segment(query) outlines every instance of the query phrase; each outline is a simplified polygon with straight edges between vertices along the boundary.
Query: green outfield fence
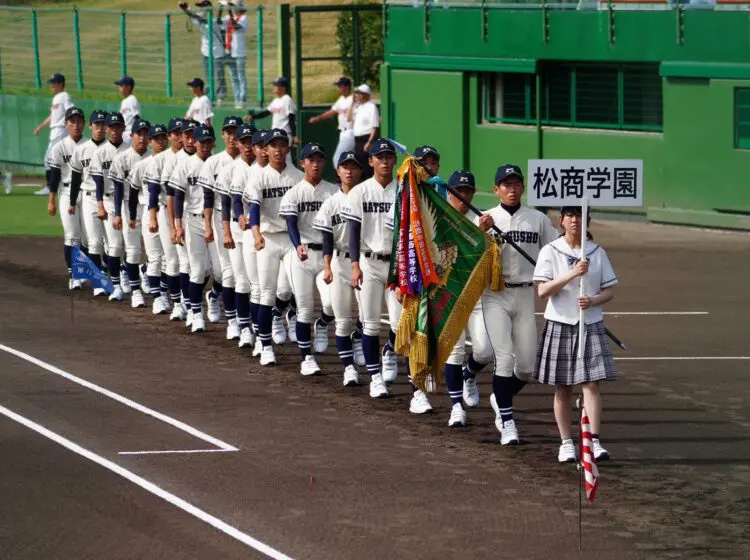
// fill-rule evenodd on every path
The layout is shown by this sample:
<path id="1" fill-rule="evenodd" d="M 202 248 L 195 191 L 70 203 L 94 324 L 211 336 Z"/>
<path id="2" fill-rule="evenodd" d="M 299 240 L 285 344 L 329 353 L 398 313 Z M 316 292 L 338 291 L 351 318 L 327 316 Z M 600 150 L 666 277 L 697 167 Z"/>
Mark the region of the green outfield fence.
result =
<path id="1" fill-rule="evenodd" d="M 113 82 L 122 74 L 134 76 L 137 93 L 153 99 L 174 100 L 181 103 L 188 101 L 191 95 L 184 83 L 197 75 L 207 80 L 210 92 L 214 92 L 211 76 L 205 77 L 200 49 L 201 34 L 197 26 L 182 12 L 123 11 L 69 7 L 35 9 L 27 7 L 0 6 L 0 90 L 44 88 L 48 77 L 56 71 L 66 76 L 69 91 L 95 94 L 115 94 Z M 277 40 L 279 5 L 247 7 L 249 22 L 246 38 L 247 60 L 248 103 L 263 105 L 269 98 L 269 82 L 279 71 L 279 46 Z M 230 75 L 227 70 L 228 101 L 232 91 Z"/>

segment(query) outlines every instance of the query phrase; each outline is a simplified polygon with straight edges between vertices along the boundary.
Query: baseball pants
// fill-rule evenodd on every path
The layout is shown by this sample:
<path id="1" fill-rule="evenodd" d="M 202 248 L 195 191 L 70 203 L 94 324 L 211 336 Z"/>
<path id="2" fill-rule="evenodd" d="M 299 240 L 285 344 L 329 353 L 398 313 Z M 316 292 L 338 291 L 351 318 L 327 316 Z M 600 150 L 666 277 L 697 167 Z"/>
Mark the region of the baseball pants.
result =
<path id="1" fill-rule="evenodd" d="M 524 381 L 528 381 L 535 365 L 536 349 L 536 329 L 533 287 L 522 287 L 518 288 L 506 288 L 502 291 L 485 291 L 482 297 L 482 305 L 486 330 L 494 353 L 495 365 L 494 375 L 504 377 L 513 377 L 515 367 L 515 376 Z"/>
<path id="2" fill-rule="evenodd" d="M 82 215 L 86 239 L 89 243 L 88 248 L 90 254 L 103 255 L 105 247 L 105 227 L 103 223 L 97 216 L 97 204 L 94 191 L 85 191 L 81 193 L 82 200 L 81 204 Z"/>
<path id="3" fill-rule="evenodd" d="M 243 294 L 249 294 L 251 289 L 251 284 L 247 272 L 247 267 L 244 259 L 247 249 L 243 246 L 247 243 L 253 243 L 252 235 L 248 236 L 248 229 L 244 233 L 240 228 L 238 222 L 232 221 L 230 226 L 232 235 L 235 245 L 235 249 L 229 249 L 228 252 L 233 273 L 235 292 Z"/>
<path id="4" fill-rule="evenodd" d="M 280 299 L 286 301 L 291 298 L 292 292 L 288 277 L 288 273 L 282 266 L 282 260 L 287 253 L 294 250 L 287 232 L 264 234 L 265 244 L 264 248 L 257 252 L 257 267 L 261 292 L 260 297 L 260 304 L 271 307 L 275 305 L 277 293 Z"/>
<path id="5" fill-rule="evenodd" d="M 246 273 L 250 286 L 250 300 L 252 304 L 260 304 L 261 289 L 257 265 L 257 252 L 253 235 L 251 230 L 247 229 L 242 234 L 242 245 L 243 257 Z"/>
<path id="6" fill-rule="evenodd" d="M 147 257 L 147 269 L 146 274 L 151 277 L 157 277 L 161 275 L 162 271 L 167 269 L 164 265 L 165 257 L 160 236 L 160 232 L 153 233 L 149 232 L 150 214 L 147 207 L 144 207 L 141 216 L 141 230 L 145 249 Z M 158 222 L 158 211 L 157 213 L 157 224 Z"/>
<path id="7" fill-rule="evenodd" d="M 316 286 L 320 294 L 323 310 L 327 315 L 332 315 L 330 291 L 328 285 L 323 281 L 322 277 L 324 266 L 324 260 L 322 250 L 308 250 L 308 258 L 302 262 L 294 251 L 287 255 L 290 272 L 292 290 L 295 296 L 297 304 L 297 322 L 312 324 L 314 319 L 314 291 Z"/>
<path id="8" fill-rule="evenodd" d="M 107 213 L 107 217 L 103 222 L 108 249 L 107 253 L 109 257 L 118 258 L 122 258 L 124 254 L 124 245 L 123 232 L 115 229 L 112 224 L 114 216 L 114 194 L 106 195 L 105 193 L 103 201 L 105 210 Z M 116 272 L 111 272 L 111 274 L 116 274 Z"/>
<path id="9" fill-rule="evenodd" d="M 378 336 L 380 331 L 382 306 L 385 298 L 389 319 L 390 329 L 396 332 L 401 314 L 401 305 L 398 301 L 394 292 L 386 287 L 389 269 L 389 262 L 368 258 L 363 255 L 360 260 L 360 265 L 363 275 L 360 298 L 360 307 L 363 320 L 363 333 L 369 336 Z"/>
<path id="10" fill-rule="evenodd" d="M 480 301 L 475 306 L 471 314 L 466 328 L 461 334 L 451 354 L 446 361 L 447 364 L 463 366 L 466 354 L 465 349 L 467 332 L 472 344 L 472 353 L 474 360 L 481 364 L 488 364 L 493 362 L 494 358 L 493 348 L 490 341 L 485 324 L 485 319 Z"/>
<path id="11" fill-rule="evenodd" d="M 137 217 L 135 229 L 129 228 L 129 219 L 123 218 L 122 232 L 125 250 L 125 262 L 133 264 L 140 264 L 142 251 L 141 223 L 140 216 L 142 212 L 140 206 L 136 214 Z M 124 200 L 123 206 L 127 207 L 128 201 Z"/>
<path id="12" fill-rule="evenodd" d="M 87 245 L 81 241 L 85 241 L 85 234 L 83 226 L 82 207 L 81 194 L 79 196 L 75 206 L 76 210 L 74 216 L 68 213 L 70 193 L 70 187 L 62 185 L 58 193 L 58 212 L 61 220 L 64 233 L 64 245 L 71 246 L 78 244 Z"/>
<path id="13" fill-rule="evenodd" d="M 202 286 L 205 280 L 210 262 L 209 251 L 209 244 L 206 243 L 204 235 L 205 235 L 204 219 L 202 214 L 198 214 L 186 213 L 184 218 L 185 228 L 185 247 L 187 252 L 189 263 L 189 270 L 190 282 L 201 285 Z"/>
<path id="14" fill-rule="evenodd" d="M 330 286 L 331 303 L 335 320 L 335 335 L 338 337 L 346 337 L 350 336 L 353 330 L 352 303 L 352 294 L 356 297 L 359 307 L 360 291 L 351 287 L 351 260 L 345 256 L 345 253 L 336 250 L 332 256 L 331 265 L 333 280 Z"/>
<path id="15" fill-rule="evenodd" d="M 220 279 L 221 285 L 230 288 L 234 288 L 235 284 L 234 275 L 228 249 L 224 247 L 224 234 L 223 225 L 221 217 L 221 211 L 214 210 L 213 219 L 214 243 L 215 251 L 210 252 L 214 279 Z"/>
<path id="16" fill-rule="evenodd" d="M 168 276 L 173 277 L 177 277 L 180 272 L 180 263 L 177 250 L 177 246 L 171 241 L 171 233 L 168 214 L 166 206 L 160 204 L 157 214 L 157 220 L 159 229 L 158 233 L 164 257 L 165 271 Z"/>

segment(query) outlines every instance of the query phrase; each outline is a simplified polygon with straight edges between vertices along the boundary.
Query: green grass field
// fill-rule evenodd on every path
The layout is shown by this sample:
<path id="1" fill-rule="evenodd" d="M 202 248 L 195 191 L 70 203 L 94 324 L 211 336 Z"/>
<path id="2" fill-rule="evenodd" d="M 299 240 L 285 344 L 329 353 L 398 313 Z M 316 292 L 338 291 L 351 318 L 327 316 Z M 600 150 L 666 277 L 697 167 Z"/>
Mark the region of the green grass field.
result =
<path id="1" fill-rule="evenodd" d="M 47 214 L 47 196 L 36 196 L 32 193 L 38 190 L 39 186 L 32 187 L 14 187 L 11 195 L 0 194 L 0 236 L 14 235 L 19 236 L 62 236 L 63 232 L 59 216 L 52 217 Z"/>

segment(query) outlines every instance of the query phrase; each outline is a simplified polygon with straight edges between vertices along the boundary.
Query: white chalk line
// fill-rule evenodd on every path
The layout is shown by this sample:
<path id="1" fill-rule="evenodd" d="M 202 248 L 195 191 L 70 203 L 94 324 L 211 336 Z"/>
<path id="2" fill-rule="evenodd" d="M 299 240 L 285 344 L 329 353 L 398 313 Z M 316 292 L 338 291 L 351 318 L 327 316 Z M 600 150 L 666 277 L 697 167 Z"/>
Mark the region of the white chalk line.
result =
<path id="1" fill-rule="evenodd" d="M 31 420 L 20 415 L 0 405 L 0 414 L 30 429 L 62 446 L 126 479 L 167 502 L 206 523 L 233 538 L 271 558 L 282 560 L 292 560 L 290 557 L 258 540 L 223 521 L 125 468 L 87 449 Z"/>
<path id="2" fill-rule="evenodd" d="M 147 455 L 170 454 L 188 454 L 211 453 L 222 453 L 239 451 L 236 449 L 225 449 L 216 448 L 212 449 L 202 449 L 180 450 L 156 450 L 134 451 L 124 451 L 118 452 L 118 455 Z"/>
<path id="3" fill-rule="evenodd" d="M 238 448 L 211 436 L 185 423 L 145 406 L 105 388 L 85 380 L 25 353 L 2 344 L 0 344 L 0 349 L 50 372 L 105 396 L 136 410 L 159 420 L 223 450 L 228 451 L 237 451 Z"/>

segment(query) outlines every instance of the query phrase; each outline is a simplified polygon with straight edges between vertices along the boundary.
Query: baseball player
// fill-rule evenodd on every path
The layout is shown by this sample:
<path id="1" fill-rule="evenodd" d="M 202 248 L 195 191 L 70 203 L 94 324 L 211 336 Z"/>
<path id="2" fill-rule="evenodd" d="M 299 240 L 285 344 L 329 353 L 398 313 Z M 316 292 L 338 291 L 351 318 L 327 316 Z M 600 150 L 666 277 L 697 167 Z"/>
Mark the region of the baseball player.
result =
<path id="1" fill-rule="evenodd" d="M 108 141 L 99 146 L 92 156 L 89 170 L 94 183 L 97 206 L 97 217 L 103 222 L 107 243 L 107 267 L 115 289 L 109 297 L 109 301 L 121 301 L 124 297 L 123 276 L 120 272 L 124 246 L 122 231 L 114 226 L 114 184 L 109 174 L 115 155 L 130 148 L 127 144 L 123 142 L 124 120 L 119 112 L 108 113 L 106 124 L 107 128 Z"/>
<path id="2" fill-rule="evenodd" d="M 90 116 L 89 125 L 92 134 L 91 138 L 75 148 L 70 161 L 71 171 L 70 197 L 68 203 L 68 213 L 73 216 L 78 208 L 79 192 L 81 196 L 80 209 L 86 239 L 88 244 L 89 257 L 98 268 L 102 269 L 105 241 L 104 225 L 98 217 L 95 193 L 96 187 L 90 174 L 90 164 L 94 153 L 106 140 L 106 125 L 107 113 L 100 110 L 94 110 Z M 94 296 L 104 295 L 106 291 L 102 288 L 94 288 L 93 292 Z"/>
<path id="3" fill-rule="evenodd" d="M 158 197 L 154 215 L 154 231 L 150 230 L 149 191 L 146 175 L 152 159 L 166 150 L 168 145 L 167 132 L 167 127 L 161 124 L 153 124 L 148 131 L 149 144 L 152 151 L 134 164 L 128 176 L 129 195 L 128 204 L 128 227 L 142 237 L 147 257 L 146 275 L 148 292 L 153 297 L 152 312 L 156 315 L 168 313 L 165 300 L 168 296 L 166 274 L 162 282 L 164 253 L 160 241 L 156 216 L 156 210 L 158 206 Z M 129 232 L 125 235 L 127 261 L 131 262 L 128 249 L 129 244 L 128 240 Z"/>
<path id="4" fill-rule="evenodd" d="M 447 361 L 444 369 L 446 384 L 452 404 L 451 414 L 448 423 L 449 428 L 467 426 L 468 418 L 464 406 L 470 407 L 478 405 L 479 395 L 474 377 L 467 381 L 463 370 L 467 332 L 472 344 L 472 352 L 469 356 L 468 367 L 475 375 L 485 365 L 493 361 L 494 355 L 486 330 L 481 302 L 478 302 L 473 309 L 466 328 L 460 337 Z M 476 191 L 474 175 L 467 171 L 456 171 L 449 178 L 448 185 L 456 190 L 463 200 L 470 204 Z M 473 214 L 463 202 L 452 194 L 448 193 L 447 198 L 450 205 L 464 216 L 474 218 Z M 479 218 L 479 227 L 486 232 L 493 224 L 492 217 L 486 213 Z"/>
<path id="5" fill-rule="evenodd" d="M 275 364 L 276 360 L 272 344 L 273 306 L 277 299 L 278 278 L 282 259 L 292 248 L 285 221 L 279 214 L 280 200 L 290 189 L 305 177 L 295 166 L 287 164 L 287 156 L 289 152 L 289 136 L 284 129 L 272 129 L 268 137 L 266 146 L 269 162 L 258 175 L 248 194 L 250 215 L 249 224 L 252 231 L 257 252 L 257 266 L 261 291 L 261 300 L 258 313 L 259 334 L 263 347 L 260 357 L 261 366 Z"/>
<path id="6" fill-rule="evenodd" d="M 300 374 L 307 376 L 319 374 L 320 369 L 312 353 L 312 339 L 314 304 L 314 291 L 317 283 L 323 305 L 324 323 L 316 323 L 316 352 L 324 353 L 328 345 L 327 326 L 334 318 L 331 306 L 328 285 L 323 280 L 324 259 L 323 254 L 322 233 L 313 226 L 315 217 L 325 201 L 335 194 L 338 190 L 336 186 L 322 179 L 325 166 L 326 156 L 321 146 L 316 143 L 307 143 L 302 150 L 302 165 L 305 177 L 283 196 L 278 213 L 285 218 L 289 237 L 295 252 L 287 256 L 290 266 L 292 287 L 297 302 L 296 337 L 302 359 Z"/>
<path id="7" fill-rule="evenodd" d="M 351 123 L 348 118 L 350 108 L 353 102 L 352 87 L 352 83 L 350 78 L 342 76 L 333 84 L 337 89 L 339 93 L 339 97 L 330 110 L 309 119 L 309 124 L 315 124 L 325 119 L 337 117 L 338 121 L 339 137 L 338 143 L 334 154 L 333 161 L 338 162 L 343 152 L 354 150 L 354 136 Z"/>
<path id="8" fill-rule="evenodd" d="M 182 296 L 180 305 L 175 304 L 169 320 L 180 320 L 185 319 L 187 324 L 191 324 L 191 307 L 189 294 L 190 276 L 190 265 L 186 247 L 181 243 L 177 243 L 174 208 L 174 189 L 169 183 L 176 166 L 182 159 L 188 158 L 196 152 L 196 146 L 193 134 L 194 130 L 201 125 L 195 120 L 183 120 L 181 124 L 180 133 L 182 149 L 176 155 L 165 160 L 162 170 L 161 180 L 166 192 L 166 201 L 167 217 L 170 230 L 170 238 L 175 249 L 179 264 L 179 283 Z"/>
<path id="9" fill-rule="evenodd" d="M 372 170 L 367 163 L 369 151 L 374 141 L 378 136 L 380 125 L 380 118 L 377 106 L 370 98 L 372 92 L 370 87 L 365 83 L 355 88 L 353 102 L 349 109 L 347 119 L 351 122 L 355 143 L 354 151 L 363 163 L 363 179 L 369 179 L 372 175 Z"/>
<path id="10" fill-rule="evenodd" d="M 536 349 L 536 332 L 533 281 L 534 266 L 511 247 L 505 247 L 502 253 L 502 268 L 505 281 L 505 289 L 501 291 L 486 290 L 482 297 L 482 304 L 486 327 L 494 353 L 495 362 L 491 403 L 496 415 L 495 425 L 501 433 L 501 445 L 514 445 L 520 442 L 518 431 L 513 418 L 513 398 L 526 384 L 534 368 Z M 500 230 L 507 233 L 527 254 L 536 259 L 542 247 L 558 237 L 558 232 L 547 216 L 538 211 L 521 205 L 521 199 L 524 189 L 524 179 L 521 169 L 515 165 L 508 164 L 499 167 L 496 172 L 494 191 L 501 203 L 487 212 Z"/>
<path id="11" fill-rule="evenodd" d="M 54 217 L 57 211 L 57 198 L 59 193 L 60 217 L 64 232 L 64 257 L 68 271 L 69 279 L 69 290 L 76 290 L 81 289 L 81 281 L 72 279 L 72 246 L 81 244 L 83 231 L 80 196 L 76 199 L 74 207 L 75 213 L 69 214 L 68 209 L 72 171 L 70 163 L 75 148 L 86 141 L 82 136 L 84 124 L 84 113 L 77 107 L 71 107 L 65 113 L 65 121 L 67 132 L 67 136 L 52 147 L 47 164 L 50 170 L 49 187 L 48 214 Z"/>
<path id="12" fill-rule="evenodd" d="M 148 219 L 144 221 L 144 228 L 147 224 L 150 233 L 157 233 L 159 237 L 159 244 L 152 247 L 153 251 L 147 252 L 148 266 L 152 271 L 161 270 L 160 285 L 164 309 L 169 310 L 170 302 L 174 304 L 170 320 L 180 320 L 186 317 L 180 301 L 181 292 L 178 255 L 171 236 L 172 231 L 167 206 L 168 199 L 165 186 L 162 181 L 163 170 L 168 161 L 173 170 L 172 160 L 182 151 L 182 139 L 181 134 L 182 118 L 171 118 L 166 127 L 170 147 L 145 161 L 143 174 L 148 194 L 147 205 Z M 161 312 L 161 306 L 155 304 L 156 311 Z"/>
<path id="13" fill-rule="evenodd" d="M 324 260 L 324 281 L 329 285 L 332 308 L 335 319 L 335 331 L 337 351 L 344 367 L 343 386 L 355 386 L 359 384 L 358 372 L 355 365 L 364 365 L 364 356 L 358 357 L 354 349 L 354 334 L 352 330 L 352 296 L 355 292 L 351 283 L 351 262 L 348 248 L 349 236 L 347 220 L 342 215 L 348 193 L 358 184 L 362 175 L 362 165 L 353 151 L 344 151 L 338 159 L 337 172 L 341 186 L 340 190 L 324 201 L 315 218 L 314 227 L 322 233 L 322 240 Z M 361 350 L 361 337 L 358 342 Z"/>
<path id="14" fill-rule="evenodd" d="M 397 185 L 393 175 L 396 159 L 394 145 L 389 141 L 378 137 L 370 146 L 369 164 L 375 174 L 349 192 L 346 198 L 344 214 L 349 223 L 349 248 L 352 272 L 351 279 L 353 287 L 361 289 L 360 303 L 364 326 L 362 341 L 367 370 L 371 377 L 369 392 L 372 398 L 383 398 L 388 396 L 386 382 L 393 382 L 397 375 L 397 361 L 393 346 L 401 311 L 401 306 L 394 292 L 386 288 L 393 237 L 394 220 L 393 215 Z M 380 370 L 379 335 L 383 298 L 386 302 L 390 325 L 389 342 L 384 346 L 382 354 L 383 371 Z M 429 412 L 432 408 L 424 392 L 414 388 L 409 410 L 416 415 Z"/>
<path id="15" fill-rule="evenodd" d="M 226 149 L 208 158 L 199 177 L 199 184 L 204 188 L 205 218 L 205 230 L 211 264 L 213 281 L 211 290 L 206 293 L 207 318 L 213 323 L 218 322 L 221 316 L 219 298 L 223 297 L 224 283 L 224 270 L 220 253 L 225 252 L 224 264 L 228 270 L 229 274 L 233 276 L 227 250 L 223 244 L 223 228 L 221 224 L 221 197 L 215 194 L 215 182 L 221 170 L 233 162 L 239 152 L 235 138 L 236 131 L 242 124 L 242 117 L 228 116 L 223 121 L 221 133 Z M 233 340 L 241 335 L 235 320 L 235 324 L 228 323 L 228 339 Z M 228 301 L 231 310 L 235 310 L 233 286 L 234 282 L 233 277 L 229 281 L 232 285 L 225 300 L 225 306 Z M 236 317 L 236 312 L 227 317 L 228 320 Z"/>
<path id="16" fill-rule="evenodd" d="M 74 106 L 73 100 L 65 90 L 65 77 L 59 73 L 54 73 L 47 82 L 52 90 L 54 94 L 51 104 L 50 115 L 41 123 L 35 128 L 33 132 L 35 136 L 39 135 L 42 129 L 48 126 L 50 127 L 50 135 L 47 149 L 44 156 L 45 176 L 45 186 L 34 194 L 39 195 L 48 195 L 50 191 L 48 186 L 50 170 L 48 164 L 51 149 L 67 135 L 65 116 L 67 110 Z"/>
<path id="17" fill-rule="evenodd" d="M 296 124 L 296 106 L 289 94 L 289 82 L 288 78 L 282 76 L 273 81 L 274 92 L 276 96 L 268 106 L 266 110 L 255 113 L 249 111 L 246 120 L 262 119 L 268 116 L 272 117 L 271 129 L 281 129 L 285 131 L 290 139 L 290 145 L 295 145 L 299 143 L 296 133 L 297 129 Z M 289 151 L 287 157 L 287 163 L 292 166 L 291 151 Z"/>
<path id="18" fill-rule="evenodd" d="M 208 96 L 204 93 L 204 81 L 197 77 L 186 83 L 191 89 L 194 96 L 186 113 L 184 118 L 194 120 L 201 124 L 211 125 L 214 114 L 212 108 L 211 101 Z"/>
<path id="19" fill-rule="evenodd" d="M 112 223 L 112 227 L 122 233 L 125 249 L 125 264 L 131 289 L 131 307 L 136 308 L 145 307 L 145 301 L 141 288 L 139 267 L 142 249 L 140 222 L 137 215 L 132 219 L 133 223 L 131 228 L 129 204 L 130 194 L 130 185 L 125 186 L 132 168 L 147 155 L 149 139 L 150 122 L 139 118 L 135 120 L 131 128 L 132 144 L 130 148 L 117 154 L 114 158 L 108 175 L 114 185 L 114 201 Z M 125 209 L 125 214 L 128 223 L 123 228 L 123 205 Z M 137 210 L 137 197 L 133 200 Z"/>
<path id="20" fill-rule="evenodd" d="M 207 266 L 210 262 L 208 254 L 208 245 L 210 241 L 206 237 L 204 218 L 204 190 L 198 182 L 199 177 L 206 160 L 210 157 L 215 143 L 215 135 L 211 126 L 201 125 L 194 130 L 193 135 L 196 142 L 196 152 L 188 158 L 184 158 L 177 164 L 168 184 L 174 189 L 175 235 L 177 243 L 186 245 L 190 266 L 190 278 L 189 293 L 191 317 L 189 324 L 193 333 L 205 331 L 205 323 L 202 311 L 203 290 L 207 271 Z"/>
<path id="21" fill-rule="evenodd" d="M 141 109 L 139 102 L 133 92 L 135 86 L 135 82 L 133 78 L 129 76 L 123 76 L 118 80 L 113 83 L 118 87 L 118 92 L 123 98 L 120 105 L 120 111 L 125 121 L 125 130 L 123 134 L 123 140 L 128 143 L 130 142 L 130 136 L 133 125 L 140 115 Z"/>

